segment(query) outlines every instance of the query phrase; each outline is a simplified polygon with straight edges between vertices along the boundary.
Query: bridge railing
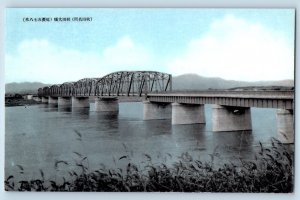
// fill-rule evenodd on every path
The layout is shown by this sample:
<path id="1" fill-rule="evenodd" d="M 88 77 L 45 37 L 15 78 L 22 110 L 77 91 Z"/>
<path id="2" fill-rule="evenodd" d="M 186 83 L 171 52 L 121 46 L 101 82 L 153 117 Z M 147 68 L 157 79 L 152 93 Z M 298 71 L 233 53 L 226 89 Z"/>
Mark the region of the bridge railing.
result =
<path id="1" fill-rule="evenodd" d="M 147 100 L 152 102 L 167 103 L 173 103 L 173 102 L 185 104 L 214 104 L 226 106 L 241 107 L 249 107 L 268 108 L 272 108 L 292 110 L 294 109 L 294 91 L 228 91 L 206 91 L 190 93 L 174 93 L 156 94 L 152 93 L 147 95 Z"/>
<path id="2" fill-rule="evenodd" d="M 237 91 L 229 90 L 206 90 L 204 91 L 192 91 L 194 92 L 188 91 L 178 91 L 170 93 L 150 93 L 146 96 L 181 96 L 198 97 L 222 97 L 243 98 L 266 98 L 271 99 L 275 98 L 280 99 L 294 99 L 294 90 L 261 90 L 257 91 L 249 90 L 245 91 L 241 90 Z"/>

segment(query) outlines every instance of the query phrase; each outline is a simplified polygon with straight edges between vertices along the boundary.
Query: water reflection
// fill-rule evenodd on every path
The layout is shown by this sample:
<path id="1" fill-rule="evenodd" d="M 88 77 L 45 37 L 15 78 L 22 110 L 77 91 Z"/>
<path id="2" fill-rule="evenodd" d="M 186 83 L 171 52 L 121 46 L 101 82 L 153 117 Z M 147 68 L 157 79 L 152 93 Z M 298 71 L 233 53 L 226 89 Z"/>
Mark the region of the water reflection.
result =
<path id="1" fill-rule="evenodd" d="M 55 104 L 39 104 L 39 107 L 43 109 L 43 111 L 48 112 L 54 112 L 58 111 L 58 106 Z"/>
<path id="2" fill-rule="evenodd" d="M 48 111 L 51 112 L 57 112 L 58 111 L 58 107 L 57 104 L 48 104 Z"/>
<path id="3" fill-rule="evenodd" d="M 107 120 L 105 121 L 110 120 L 117 120 L 118 118 L 118 112 L 95 112 L 96 117 L 97 115 L 97 120 L 101 121 L 103 120 Z"/>
<path id="4" fill-rule="evenodd" d="M 53 108 L 55 108 L 59 106 L 56 104 L 48 104 L 48 107 Z"/>
<path id="5" fill-rule="evenodd" d="M 108 133 L 118 132 L 115 130 L 117 130 L 119 125 L 118 118 L 118 113 L 116 112 L 93 112 L 94 116 L 95 114 L 95 119 L 94 123 L 96 127 L 96 130 L 99 131 L 110 132 Z"/>
<path id="6" fill-rule="evenodd" d="M 205 124 L 193 124 L 191 125 L 172 125 L 172 136 L 173 140 L 180 143 L 180 145 L 185 146 L 189 146 L 191 145 L 191 141 L 193 141 L 194 144 L 193 145 L 201 146 L 205 146 L 206 139 L 205 138 L 205 131 L 204 133 L 205 128 Z"/>
<path id="7" fill-rule="evenodd" d="M 90 112 L 89 108 L 76 108 L 72 107 L 72 117 L 77 118 L 84 119 L 88 119 L 89 117 Z"/>
<path id="8" fill-rule="evenodd" d="M 247 154 L 252 156 L 253 150 L 253 136 L 252 131 L 235 131 L 233 132 L 213 132 L 212 135 L 212 140 L 211 142 L 216 150 L 216 152 L 218 152 L 222 155 L 222 159 L 226 160 L 227 159 L 231 157 L 242 158 L 247 158 Z"/>
<path id="9" fill-rule="evenodd" d="M 59 106 L 58 109 L 59 112 L 71 112 L 72 110 L 72 108 L 70 107 L 63 107 Z"/>
<path id="10" fill-rule="evenodd" d="M 207 153 L 210 149 L 211 145 L 207 142 L 207 138 L 205 130 L 206 126 L 206 124 L 193 124 L 191 125 L 173 125 L 172 128 L 172 138 L 173 142 L 177 149 L 177 151 L 172 153 L 178 156 L 186 152 L 190 152 L 193 157 L 197 159 L 201 157 L 202 159 L 202 157 L 206 159 Z"/>
<path id="11" fill-rule="evenodd" d="M 47 108 L 48 110 L 48 104 L 47 104 L 41 103 L 43 104 L 38 104 L 38 107 L 44 110 L 45 112 Z"/>
<path id="12" fill-rule="evenodd" d="M 166 119 L 164 120 L 150 120 L 144 121 L 144 126 L 142 131 L 143 131 L 149 134 L 154 135 L 158 135 L 171 134 L 171 130 L 172 124 L 171 126 L 171 121 L 170 119 Z"/>

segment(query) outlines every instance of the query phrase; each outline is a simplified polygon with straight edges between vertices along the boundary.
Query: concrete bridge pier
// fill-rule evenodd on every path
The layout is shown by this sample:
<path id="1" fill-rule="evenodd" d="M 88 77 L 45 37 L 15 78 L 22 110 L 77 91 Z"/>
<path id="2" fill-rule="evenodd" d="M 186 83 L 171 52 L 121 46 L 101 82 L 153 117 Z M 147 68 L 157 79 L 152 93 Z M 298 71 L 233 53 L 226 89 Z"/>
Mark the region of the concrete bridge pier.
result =
<path id="1" fill-rule="evenodd" d="M 48 97 L 44 97 L 43 95 L 42 99 L 42 103 L 48 103 Z"/>
<path id="2" fill-rule="evenodd" d="M 212 130 L 216 132 L 229 131 L 237 131 L 248 130 L 252 130 L 251 113 L 251 111 L 250 107 L 237 107 L 229 106 L 213 105 L 212 108 L 212 121 L 213 119 L 212 126 Z"/>
<path id="3" fill-rule="evenodd" d="M 207 122 L 205 120 L 204 105 L 194 104 L 188 104 L 176 103 L 172 103 L 172 124 L 194 124 L 203 123 Z"/>
<path id="4" fill-rule="evenodd" d="M 89 108 L 90 106 L 89 101 L 89 97 L 72 97 L 72 108 Z"/>
<path id="5" fill-rule="evenodd" d="M 108 112 L 119 112 L 119 108 L 118 99 L 116 98 L 106 98 L 96 97 L 95 100 L 95 111 Z"/>
<path id="6" fill-rule="evenodd" d="M 48 104 L 57 104 L 58 102 L 58 97 L 54 97 L 50 96 L 48 98 Z"/>
<path id="7" fill-rule="evenodd" d="M 144 101 L 143 104 L 144 104 L 143 115 L 143 119 L 146 120 L 163 119 L 169 119 L 172 117 L 171 112 L 172 112 L 172 108 L 170 103 L 152 102 L 148 101 Z"/>
<path id="8" fill-rule="evenodd" d="M 294 143 L 294 136 L 295 138 L 294 129 L 294 121 L 293 110 L 278 109 L 277 112 L 277 124 L 278 140 L 279 140 L 283 143 L 289 144 L 290 143 Z"/>
<path id="9" fill-rule="evenodd" d="M 71 97 L 58 97 L 58 106 L 61 107 L 71 107 L 72 106 Z"/>

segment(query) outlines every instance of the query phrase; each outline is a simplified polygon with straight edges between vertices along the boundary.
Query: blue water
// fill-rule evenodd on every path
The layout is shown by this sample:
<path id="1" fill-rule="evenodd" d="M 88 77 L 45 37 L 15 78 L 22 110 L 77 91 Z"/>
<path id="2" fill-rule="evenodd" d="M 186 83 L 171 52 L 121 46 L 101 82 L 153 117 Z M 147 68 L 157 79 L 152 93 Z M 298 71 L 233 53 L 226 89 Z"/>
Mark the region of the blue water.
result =
<path id="1" fill-rule="evenodd" d="M 153 163 L 165 162 L 170 163 L 178 160 L 178 156 L 185 152 L 189 152 L 195 159 L 210 160 L 213 153 L 217 162 L 225 162 L 237 160 L 237 158 L 251 159 L 260 140 L 263 144 L 270 143 L 270 139 L 276 136 L 276 109 L 265 109 L 251 108 L 253 131 L 231 132 L 212 132 L 211 109 L 210 105 L 205 105 L 206 124 L 186 125 L 171 125 L 171 120 L 157 120 L 143 121 L 143 103 L 120 103 L 120 114 L 114 114 L 95 112 L 93 103 L 90 109 L 82 109 L 76 110 L 66 109 L 62 110 L 48 105 L 37 105 L 5 108 L 6 127 L 5 148 L 5 176 L 13 174 L 21 179 L 40 177 L 39 169 L 43 170 L 47 178 L 51 178 L 63 175 L 70 169 L 76 168 L 75 162 L 77 162 L 86 156 L 85 163 L 92 170 L 98 169 L 103 163 L 108 167 L 116 167 L 124 165 L 129 160 L 141 164 L 147 160 L 144 154 L 150 155 Z M 67 161 L 69 165 L 60 164 L 58 168 L 54 167 L 55 162 L 61 160 Z M 16 165 L 21 165 L 24 169 L 24 174 L 20 174 L 20 169 Z M 118 159 L 123 156 L 127 156 L 127 159 Z"/>

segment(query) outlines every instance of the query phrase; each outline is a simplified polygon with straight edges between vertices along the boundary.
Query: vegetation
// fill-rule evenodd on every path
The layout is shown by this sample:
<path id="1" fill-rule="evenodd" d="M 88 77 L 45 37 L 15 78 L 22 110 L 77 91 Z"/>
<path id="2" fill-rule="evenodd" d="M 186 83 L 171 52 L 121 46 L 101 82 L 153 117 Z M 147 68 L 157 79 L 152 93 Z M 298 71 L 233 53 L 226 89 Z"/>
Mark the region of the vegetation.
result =
<path id="1" fill-rule="evenodd" d="M 18 99 L 5 99 L 5 105 L 6 107 L 17 106 L 21 106 L 34 105 L 39 104 L 41 103 L 34 100 Z"/>
<path id="2" fill-rule="evenodd" d="M 293 183 L 294 179 L 293 168 L 293 155 L 288 148 L 289 147 L 272 138 L 270 147 L 264 147 L 260 142 L 260 149 L 252 161 L 238 160 L 239 164 L 227 163 L 220 167 L 215 167 L 213 154 L 210 161 L 204 163 L 199 160 L 195 160 L 187 153 L 183 153 L 179 161 L 168 167 L 165 163 L 157 164 L 153 164 L 150 156 L 145 154 L 145 165 L 139 168 L 137 164 L 132 163 L 129 155 L 124 155 L 118 159 L 126 162 L 126 166 L 122 168 L 108 169 L 104 166 L 97 170 L 93 171 L 89 171 L 88 162 L 88 158 L 77 152 L 73 152 L 79 157 L 75 161 L 76 169 L 69 171 L 68 177 L 63 177 L 61 182 L 52 180 L 45 180 L 44 172 L 40 169 L 41 178 L 28 181 L 20 181 L 15 184 L 14 176 L 7 177 L 5 181 L 5 190 L 10 191 L 83 191 L 130 192 L 141 191 L 154 192 L 160 191 L 164 192 L 267 192 L 285 193 L 293 191 Z M 62 160 L 56 161 L 54 167 L 58 170 L 59 168 L 68 167 L 72 164 Z M 23 172 L 23 167 L 18 165 L 21 174 Z"/>

